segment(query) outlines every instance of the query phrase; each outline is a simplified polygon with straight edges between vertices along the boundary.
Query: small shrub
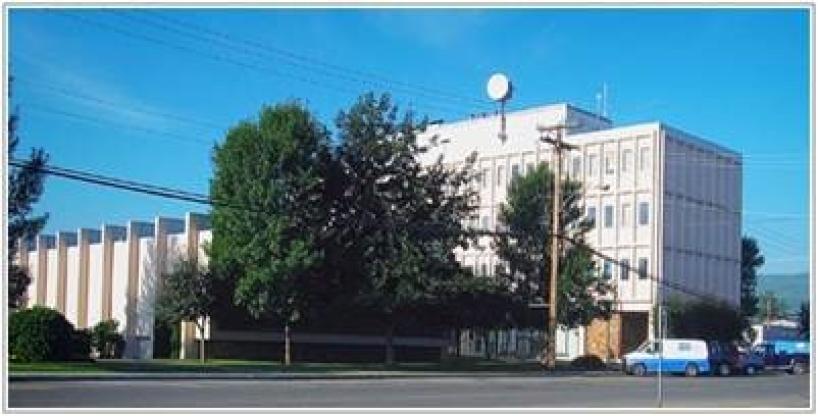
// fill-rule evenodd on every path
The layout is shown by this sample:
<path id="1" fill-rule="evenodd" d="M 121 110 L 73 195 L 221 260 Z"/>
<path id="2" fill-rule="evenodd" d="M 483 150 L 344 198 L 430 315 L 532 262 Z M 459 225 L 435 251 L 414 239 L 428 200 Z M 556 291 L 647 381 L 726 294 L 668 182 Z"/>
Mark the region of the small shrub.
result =
<path id="1" fill-rule="evenodd" d="M 66 320 L 64 316 L 57 311 L 46 307 L 35 306 L 35 307 L 18 311 L 9 316 L 9 351 L 13 360 L 22 362 L 53 361 L 67 360 L 71 358 L 74 345 L 74 329 L 71 323 Z"/>
<path id="2" fill-rule="evenodd" d="M 79 361 L 88 360 L 90 359 L 91 346 L 90 335 L 90 331 L 86 329 L 80 329 L 74 331 L 72 334 L 72 346 L 71 359 Z"/>
<path id="3" fill-rule="evenodd" d="M 606 364 L 598 357 L 593 355 L 585 355 L 576 358 L 570 363 L 571 368 L 585 370 L 603 370 L 607 368 Z"/>
<path id="4" fill-rule="evenodd" d="M 111 320 L 101 321 L 92 328 L 90 334 L 91 347 L 96 351 L 99 358 L 121 358 L 124 351 L 125 342 L 123 336 L 117 332 L 118 322 L 112 319 Z"/>

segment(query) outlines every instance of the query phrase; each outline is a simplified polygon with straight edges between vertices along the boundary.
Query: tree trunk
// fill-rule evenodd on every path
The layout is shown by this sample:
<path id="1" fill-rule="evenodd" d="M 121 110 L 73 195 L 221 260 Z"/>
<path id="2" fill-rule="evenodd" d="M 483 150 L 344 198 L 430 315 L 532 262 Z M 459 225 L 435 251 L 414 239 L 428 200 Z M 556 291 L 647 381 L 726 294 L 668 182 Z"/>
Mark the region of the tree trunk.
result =
<path id="1" fill-rule="evenodd" d="M 290 333 L 290 326 L 288 322 L 284 327 L 284 365 L 288 367 L 291 363 L 291 359 L 290 350 L 291 346 Z"/>
<path id="2" fill-rule="evenodd" d="M 199 352 L 200 360 L 201 363 L 204 364 L 206 360 L 205 351 L 205 327 L 203 321 L 201 324 L 197 325 L 199 330 L 200 338 L 199 342 L 200 344 Z"/>
<path id="3" fill-rule="evenodd" d="M 394 346 L 394 324 L 390 323 L 387 327 L 386 331 L 385 344 L 385 362 L 387 366 L 394 365 L 395 361 Z"/>
<path id="4" fill-rule="evenodd" d="M 461 354 L 461 330 L 459 327 L 455 329 L 455 356 L 460 358 Z"/>

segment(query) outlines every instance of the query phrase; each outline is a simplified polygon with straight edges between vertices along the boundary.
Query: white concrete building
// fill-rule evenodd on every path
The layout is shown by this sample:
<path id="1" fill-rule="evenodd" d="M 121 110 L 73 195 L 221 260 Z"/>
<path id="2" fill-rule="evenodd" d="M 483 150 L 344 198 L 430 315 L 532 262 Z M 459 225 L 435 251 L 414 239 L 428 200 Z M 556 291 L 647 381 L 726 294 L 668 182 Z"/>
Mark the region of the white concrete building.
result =
<path id="1" fill-rule="evenodd" d="M 563 176 L 583 182 L 584 208 L 596 224 L 586 240 L 602 253 L 638 269 L 638 274 L 602 261 L 599 269 L 613 279 L 612 284 L 616 289 L 616 313 L 611 322 L 595 323 L 585 329 L 558 334 L 558 353 L 566 359 L 584 353 L 618 356 L 650 336 L 654 306 L 661 290 L 663 296 L 705 294 L 738 305 L 740 295 L 741 157 L 737 153 L 658 122 L 615 127 L 609 120 L 565 104 L 556 104 L 506 114 L 506 140 L 499 139 L 500 117 L 496 115 L 431 126 L 421 138 L 421 143 L 430 147 L 424 162 L 432 163 L 442 156 L 445 163 L 460 167 L 474 151 L 478 156 L 475 168 L 480 174 L 479 184 L 480 209 L 472 224 L 489 230 L 496 230 L 500 204 L 504 203 L 510 179 L 531 170 L 539 163 L 553 164 L 550 144 L 541 143 L 537 127 L 568 125 L 563 139 L 579 148 L 564 154 Z M 479 245 L 457 253 L 461 262 L 478 273 L 491 275 L 499 263 L 490 246 L 490 237 L 484 237 Z M 669 284 L 659 284 L 652 277 Z"/>
<path id="2" fill-rule="evenodd" d="M 540 142 L 537 126 L 554 126 L 567 121 L 566 141 L 579 147 L 565 155 L 564 175 L 584 183 L 584 205 L 597 224 L 586 240 L 600 251 L 645 272 L 632 273 L 601 263 L 616 289 L 616 313 L 610 321 L 592 323 L 589 327 L 557 334 L 558 356 L 565 359 L 588 353 L 615 358 L 649 337 L 658 290 L 663 289 L 651 276 L 696 293 L 704 293 L 738 305 L 740 284 L 741 155 L 658 122 L 616 127 L 606 119 L 563 103 L 507 114 L 507 140 L 499 140 L 500 118 L 492 116 L 430 126 L 421 138 L 432 150 L 423 156 L 425 163 L 433 163 L 439 156 L 456 167 L 475 151 L 478 155 L 480 207 L 472 225 L 494 230 L 511 179 L 528 171 L 540 163 L 553 163 L 549 145 Z M 100 228 L 38 236 L 20 251 L 19 263 L 28 269 L 33 280 L 27 293 L 27 305 L 45 305 L 61 311 L 77 327 L 86 328 L 106 319 L 117 319 L 127 342 L 125 357 L 153 358 L 154 308 L 157 280 L 181 256 L 207 261 L 202 245 L 211 238 L 208 216 L 190 213 L 183 219 L 157 218 L 152 222 L 131 221 L 125 226 L 104 225 Z M 482 354 L 488 347 L 497 354 L 533 356 L 538 350 L 536 333 L 516 331 L 490 335 L 491 342 L 467 334 L 461 341 L 461 351 Z M 487 236 L 478 246 L 456 252 L 459 260 L 477 273 L 491 275 L 499 263 Z M 206 335 L 211 342 L 277 341 L 268 334 L 212 330 Z M 339 335 L 303 334 L 302 343 L 342 342 L 375 345 L 384 342 L 380 337 L 362 336 L 340 340 Z M 182 330 L 182 356 L 195 356 L 194 340 L 198 335 L 191 324 Z M 440 339 L 410 338 L 396 340 L 398 344 L 442 347 Z M 664 297 L 675 292 L 665 288 Z"/>

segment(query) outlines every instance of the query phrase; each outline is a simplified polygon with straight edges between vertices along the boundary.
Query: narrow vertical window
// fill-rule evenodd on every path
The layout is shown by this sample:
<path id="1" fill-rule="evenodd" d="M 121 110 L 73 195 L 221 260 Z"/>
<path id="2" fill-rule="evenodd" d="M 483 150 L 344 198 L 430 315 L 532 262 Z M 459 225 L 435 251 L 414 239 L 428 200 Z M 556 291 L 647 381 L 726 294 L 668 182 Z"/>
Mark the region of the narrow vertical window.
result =
<path id="1" fill-rule="evenodd" d="M 596 166 L 597 156 L 593 154 L 590 154 L 588 158 L 588 175 L 593 177 L 596 173 Z"/>
<path id="2" fill-rule="evenodd" d="M 504 179 L 503 177 L 504 171 L 504 167 L 502 166 L 498 166 L 497 169 L 497 185 L 502 187 Z"/>
<path id="3" fill-rule="evenodd" d="M 632 216 L 632 212 L 631 205 L 627 203 L 626 203 L 622 205 L 621 219 L 620 224 L 622 227 L 626 227 L 630 225 L 630 220 Z"/>
<path id="4" fill-rule="evenodd" d="M 594 227 L 596 222 L 596 207 L 592 206 L 588 206 L 587 209 L 587 217 L 586 217 L 589 222 L 591 227 Z"/>
<path id="5" fill-rule="evenodd" d="M 606 205 L 604 208 L 604 227 L 607 228 L 611 228 L 613 225 L 613 218 L 614 214 L 613 211 L 613 206 L 611 205 Z"/>
<path id="6" fill-rule="evenodd" d="M 648 169 L 650 153 L 649 155 L 649 147 L 640 147 L 639 162 L 639 167 L 640 171 L 644 171 Z"/>
<path id="7" fill-rule="evenodd" d="M 481 179 L 481 184 L 483 189 L 487 188 L 488 187 L 489 179 L 489 172 L 490 172 L 488 168 L 486 168 L 482 170 Z"/>
<path id="8" fill-rule="evenodd" d="M 611 174 L 615 173 L 615 169 L 614 152 L 606 152 L 605 155 L 605 173 L 607 174 Z"/>
<path id="9" fill-rule="evenodd" d="M 648 202 L 640 202 L 639 205 L 639 225 L 647 225 L 649 222 L 649 206 Z"/>
<path id="10" fill-rule="evenodd" d="M 648 259 L 646 258 L 640 258 L 638 264 L 638 269 L 639 279 L 642 280 L 647 279 L 648 267 Z"/>
<path id="11" fill-rule="evenodd" d="M 628 280 L 629 278 L 630 267 L 628 259 L 621 259 L 620 264 L 620 279 L 623 280 Z"/>
<path id="12" fill-rule="evenodd" d="M 612 264 L 610 261 L 606 260 L 603 264 L 603 278 L 606 280 L 610 280 L 612 277 Z"/>
<path id="13" fill-rule="evenodd" d="M 532 163 L 528 163 L 526 169 L 526 174 L 529 174 L 533 172 L 534 170 L 534 164 Z"/>
<path id="14" fill-rule="evenodd" d="M 519 169 L 519 165 L 517 164 L 513 164 L 512 167 L 512 180 L 517 179 L 520 175 Z"/>
<path id="15" fill-rule="evenodd" d="M 632 162 L 632 151 L 633 150 L 627 149 L 623 151 L 621 165 L 621 171 L 624 172 L 628 172 L 630 168 L 630 166 Z"/>
<path id="16" fill-rule="evenodd" d="M 572 175 L 575 179 L 580 177 L 581 175 L 581 169 L 582 161 L 580 156 L 577 156 L 573 158 L 572 173 Z"/>

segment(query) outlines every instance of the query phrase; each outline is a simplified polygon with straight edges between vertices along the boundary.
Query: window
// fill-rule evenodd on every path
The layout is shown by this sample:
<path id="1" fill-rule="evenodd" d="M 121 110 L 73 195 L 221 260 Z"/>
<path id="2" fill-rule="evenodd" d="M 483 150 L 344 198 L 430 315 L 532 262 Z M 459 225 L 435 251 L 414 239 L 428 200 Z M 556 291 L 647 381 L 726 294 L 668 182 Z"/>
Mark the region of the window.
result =
<path id="1" fill-rule="evenodd" d="M 519 169 L 519 165 L 517 164 L 513 164 L 512 167 L 512 180 L 518 178 L 520 175 Z"/>
<path id="2" fill-rule="evenodd" d="M 581 175 L 581 166 L 582 162 L 581 157 L 577 156 L 575 158 L 574 156 L 572 163 L 573 163 L 572 168 L 572 176 L 575 178 L 579 178 Z"/>
<path id="3" fill-rule="evenodd" d="M 649 152 L 650 151 L 649 147 L 645 146 L 640 148 L 639 155 L 639 170 L 642 171 L 648 169 L 649 162 L 648 158 L 650 157 Z"/>
<path id="4" fill-rule="evenodd" d="M 607 228 L 611 228 L 613 225 L 613 206 L 607 204 L 604 208 L 604 227 Z"/>
<path id="5" fill-rule="evenodd" d="M 630 225 L 630 220 L 632 216 L 632 209 L 630 204 L 626 203 L 622 205 L 622 209 L 620 225 L 623 227 L 626 227 Z"/>
<path id="6" fill-rule="evenodd" d="M 483 189 L 487 188 L 488 183 L 489 171 L 489 170 L 490 169 L 486 168 L 482 170 L 481 179 L 481 183 Z"/>
<path id="7" fill-rule="evenodd" d="M 622 154 L 621 169 L 622 172 L 628 172 L 630 168 L 630 166 L 632 162 L 633 152 L 629 149 L 625 149 Z"/>
<path id="8" fill-rule="evenodd" d="M 496 264 L 494 268 L 494 272 L 495 276 L 499 276 L 503 275 L 504 271 L 504 269 L 502 265 L 500 264 Z"/>
<path id="9" fill-rule="evenodd" d="M 591 227 L 595 226 L 596 220 L 596 208 L 593 206 L 588 206 L 587 209 L 587 219 L 590 223 Z"/>
<path id="10" fill-rule="evenodd" d="M 649 222 L 649 206 L 648 202 L 640 202 L 639 205 L 639 225 L 647 225 Z"/>
<path id="11" fill-rule="evenodd" d="M 646 258 L 640 258 L 638 261 L 638 271 L 639 279 L 642 280 L 647 279 L 648 263 L 648 259 Z"/>
<path id="12" fill-rule="evenodd" d="M 608 174 L 614 174 L 615 172 L 615 168 L 614 153 L 612 152 L 606 152 L 605 155 L 605 173 Z"/>
<path id="13" fill-rule="evenodd" d="M 489 230 L 489 226 L 490 222 L 489 216 L 483 216 L 482 219 L 482 226 L 483 230 Z"/>
<path id="14" fill-rule="evenodd" d="M 602 278 L 606 280 L 611 280 L 611 275 L 613 272 L 613 265 L 610 261 L 606 260 L 605 259 L 605 263 L 602 263 Z"/>
<path id="15" fill-rule="evenodd" d="M 681 352 L 686 352 L 691 351 L 691 347 L 690 343 L 686 342 L 680 342 L 678 345 L 678 350 Z"/>
<path id="16" fill-rule="evenodd" d="M 534 170 L 534 164 L 532 163 L 528 163 L 526 167 L 526 174 L 529 174 L 533 172 Z"/>
<path id="17" fill-rule="evenodd" d="M 629 278 L 630 265 L 628 259 L 621 259 L 620 262 L 620 279 L 623 280 L 628 280 Z"/>
<path id="18" fill-rule="evenodd" d="M 592 176 L 596 174 L 596 170 L 597 156 L 593 154 L 592 154 L 588 156 L 588 176 Z"/>
<path id="19" fill-rule="evenodd" d="M 483 263 L 481 266 L 481 275 L 484 276 L 488 276 L 488 268 L 487 264 Z"/>
<path id="20" fill-rule="evenodd" d="M 502 187 L 504 178 L 503 180 L 504 167 L 502 166 L 498 166 L 497 169 L 497 185 Z"/>

